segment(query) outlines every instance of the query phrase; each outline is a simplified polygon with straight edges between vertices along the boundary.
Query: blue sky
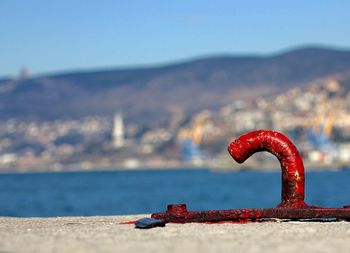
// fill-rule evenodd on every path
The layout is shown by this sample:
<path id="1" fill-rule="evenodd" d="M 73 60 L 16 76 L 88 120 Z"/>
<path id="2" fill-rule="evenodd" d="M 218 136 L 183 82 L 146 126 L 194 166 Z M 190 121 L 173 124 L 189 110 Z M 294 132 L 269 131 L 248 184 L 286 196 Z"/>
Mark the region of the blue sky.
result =
<path id="1" fill-rule="evenodd" d="M 166 63 L 204 55 L 223 54 L 250 54 L 254 53 L 267 54 L 298 46 L 315 44 L 335 47 L 350 48 L 350 1 L 303 1 L 299 0 L 287 1 L 276 0 L 254 1 L 239 1 L 229 0 L 225 1 L 187 0 L 180 1 L 152 0 L 128 0 L 122 1 L 96 0 L 62 0 L 58 1 L 38 0 L 0 0 L 0 76 L 16 75 L 21 67 L 26 66 L 35 74 L 95 68 L 131 66 Z"/>

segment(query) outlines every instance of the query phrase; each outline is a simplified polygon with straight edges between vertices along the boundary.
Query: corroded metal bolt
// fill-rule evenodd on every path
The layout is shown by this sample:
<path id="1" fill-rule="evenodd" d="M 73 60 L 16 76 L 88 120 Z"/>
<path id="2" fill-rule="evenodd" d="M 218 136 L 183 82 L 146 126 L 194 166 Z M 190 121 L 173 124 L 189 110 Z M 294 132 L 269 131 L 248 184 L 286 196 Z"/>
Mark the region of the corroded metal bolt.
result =
<path id="1" fill-rule="evenodd" d="M 186 204 L 170 204 L 172 205 L 168 205 L 167 209 L 167 213 L 168 213 L 175 216 L 183 216 L 186 212 L 187 214 L 187 208 Z"/>

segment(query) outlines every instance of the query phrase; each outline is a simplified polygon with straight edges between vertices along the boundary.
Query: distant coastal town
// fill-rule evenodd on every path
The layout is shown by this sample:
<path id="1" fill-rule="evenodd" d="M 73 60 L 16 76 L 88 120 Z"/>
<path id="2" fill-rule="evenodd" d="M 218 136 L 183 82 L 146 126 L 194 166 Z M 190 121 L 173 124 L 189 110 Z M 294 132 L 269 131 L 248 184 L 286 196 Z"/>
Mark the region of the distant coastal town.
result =
<path id="1" fill-rule="evenodd" d="M 190 117 L 177 113 L 166 123 L 150 126 L 126 122 L 123 118 L 125 112 L 117 110 L 112 117 L 93 116 L 71 120 L 37 121 L 22 121 L 18 119 L 8 119 L 0 123 L 0 171 L 51 171 L 112 169 L 204 167 L 219 169 L 280 169 L 276 158 L 265 153 L 256 154 L 245 163 L 241 165 L 236 164 L 229 156 L 226 150 L 228 143 L 240 135 L 256 129 L 272 129 L 286 134 L 295 144 L 302 155 L 307 168 L 344 168 L 350 166 L 350 92 L 342 86 L 342 75 L 314 81 L 303 88 L 294 88 L 275 96 L 246 100 L 236 100 L 216 111 L 203 110 Z"/>

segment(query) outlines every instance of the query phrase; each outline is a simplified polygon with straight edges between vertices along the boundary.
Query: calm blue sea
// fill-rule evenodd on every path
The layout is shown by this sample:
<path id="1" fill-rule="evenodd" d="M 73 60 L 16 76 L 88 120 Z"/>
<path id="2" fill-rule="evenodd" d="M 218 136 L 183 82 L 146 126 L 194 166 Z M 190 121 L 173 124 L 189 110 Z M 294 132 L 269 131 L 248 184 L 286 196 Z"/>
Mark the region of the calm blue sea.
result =
<path id="1" fill-rule="evenodd" d="M 124 171 L 102 172 L 37 173 L 15 174 L 0 174 L 0 216 L 34 217 L 38 216 L 42 217 L 88 215 L 114 215 L 148 213 L 164 211 L 169 203 L 187 203 L 189 210 L 225 209 L 251 207 L 275 207 L 280 201 L 281 176 L 280 172 L 264 172 L 252 171 L 230 172 L 216 172 L 205 170 L 182 169 L 180 170 Z M 306 200 L 308 204 L 318 205 L 326 207 L 341 207 L 345 205 L 350 205 L 350 170 L 341 170 L 339 171 L 315 171 L 306 173 Z"/>

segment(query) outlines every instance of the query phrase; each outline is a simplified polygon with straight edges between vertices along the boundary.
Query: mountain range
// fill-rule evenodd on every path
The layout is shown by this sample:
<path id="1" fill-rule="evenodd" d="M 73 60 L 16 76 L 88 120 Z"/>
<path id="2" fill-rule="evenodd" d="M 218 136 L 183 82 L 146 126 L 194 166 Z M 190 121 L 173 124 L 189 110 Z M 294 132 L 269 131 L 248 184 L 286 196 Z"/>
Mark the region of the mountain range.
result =
<path id="1" fill-rule="evenodd" d="M 246 55 L 241 56 L 225 55 L 200 58 L 161 66 L 137 68 L 125 68 L 71 72 L 38 76 L 29 78 L 10 78 L 0 80 L 0 119 L 14 118 L 48 120 L 78 118 L 88 116 L 112 116 L 115 111 L 122 110 L 123 114 L 127 121 L 142 124 L 158 124 L 169 119 L 172 113 L 177 112 L 189 115 L 204 109 L 217 109 L 237 99 L 250 99 L 259 96 L 271 96 L 295 86 L 303 87 L 313 80 L 341 73 L 350 71 L 350 51 L 336 49 L 316 47 L 303 47 L 271 55 Z"/>

